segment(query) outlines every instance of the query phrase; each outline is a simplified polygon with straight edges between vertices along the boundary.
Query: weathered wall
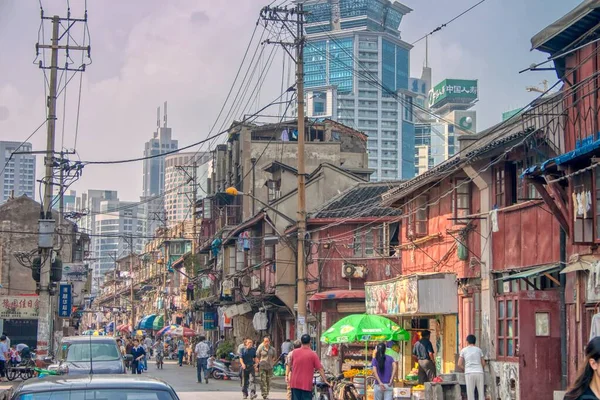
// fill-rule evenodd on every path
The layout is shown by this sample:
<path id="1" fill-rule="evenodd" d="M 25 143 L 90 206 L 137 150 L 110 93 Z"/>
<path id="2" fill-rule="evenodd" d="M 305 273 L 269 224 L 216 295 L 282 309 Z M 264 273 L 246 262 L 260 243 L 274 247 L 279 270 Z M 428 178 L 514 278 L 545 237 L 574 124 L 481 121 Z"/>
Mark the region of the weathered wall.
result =
<path id="1" fill-rule="evenodd" d="M 2 286 L 0 293 L 4 295 L 19 295 L 35 293 L 36 285 L 31 275 L 31 269 L 21 265 L 15 257 L 15 253 L 22 252 L 30 252 L 38 248 L 38 235 L 30 233 L 38 231 L 38 223 L 40 212 L 40 204 L 26 197 L 20 197 L 8 201 L 0 207 L 0 264 L 0 282 Z M 72 262 L 72 237 L 67 235 L 55 236 L 55 248 L 61 247 L 61 257 L 63 262 Z M 74 224 L 65 222 L 65 233 L 72 232 Z M 58 220 L 58 215 L 54 212 L 54 217 Z"/>
<path id="2" fill-rule="evenodd" d="M 504 400 L 519 400 L 520 398 L 519 394 L 518 363 L 512 362 L 502 362 L 492 361 L 490 363 L 490 367 L 497 381 L 495 381 L 497 398 Z"/>

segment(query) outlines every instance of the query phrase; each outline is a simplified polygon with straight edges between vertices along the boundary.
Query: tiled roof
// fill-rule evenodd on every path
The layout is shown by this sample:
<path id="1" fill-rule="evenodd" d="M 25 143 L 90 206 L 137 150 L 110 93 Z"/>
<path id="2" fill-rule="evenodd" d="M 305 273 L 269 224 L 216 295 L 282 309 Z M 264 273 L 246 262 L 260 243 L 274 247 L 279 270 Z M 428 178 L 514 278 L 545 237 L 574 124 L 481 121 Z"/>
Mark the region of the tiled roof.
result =
<path id="1" fill-rule="evenodd" d="M 378 206 L 373 208 L 373 204 L 381 202 L 381 195 L 397 185 L 399 183 L 388 182 L 386 183 L 360 183 L 335 197 L 324 205 L 318 210 L 310 215 L 310 218 L 343 218 L 350 217 L 357 218 L 374 217 L 397 216 L 401 215 L 401 210 L 397 208 Z"/>

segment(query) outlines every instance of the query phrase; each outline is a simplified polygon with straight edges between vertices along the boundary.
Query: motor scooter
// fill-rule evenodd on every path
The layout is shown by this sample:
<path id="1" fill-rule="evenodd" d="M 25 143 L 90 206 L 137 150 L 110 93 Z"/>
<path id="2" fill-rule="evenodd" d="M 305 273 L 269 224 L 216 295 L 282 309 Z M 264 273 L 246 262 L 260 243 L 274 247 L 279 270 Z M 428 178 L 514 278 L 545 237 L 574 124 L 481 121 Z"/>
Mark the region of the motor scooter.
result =
<path id="1" fill-rule="evenodd" d="M 240 374 L 241 366 L 239 362 L 239 357 L 230 352 L 231 361 L 222 359 L 213 359 L 211 365 L 211 377 L 216 380 L 227 380 L 233 378 L 240 378 Z"/>

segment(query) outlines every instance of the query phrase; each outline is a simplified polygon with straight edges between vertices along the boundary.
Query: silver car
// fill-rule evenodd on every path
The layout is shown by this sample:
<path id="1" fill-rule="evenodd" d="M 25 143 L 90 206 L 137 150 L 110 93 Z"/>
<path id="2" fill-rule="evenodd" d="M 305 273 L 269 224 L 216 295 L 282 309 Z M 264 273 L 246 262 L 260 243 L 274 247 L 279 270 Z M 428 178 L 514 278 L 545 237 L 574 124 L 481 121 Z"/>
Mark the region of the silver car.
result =
<path id="1" fill-rule="evenodd" d="M 57 370 L 62 374 L 72 375 L 89 374 L 122 374 L 126 373 L 126 369 L 125 362 L 128 356 L 123 356 L 120 351 L 115 339 L 111 337 L 99 336 L 75 336 L 63 338 L 58 353 L 58 364 L 53 365 L 48 369 Z"/>

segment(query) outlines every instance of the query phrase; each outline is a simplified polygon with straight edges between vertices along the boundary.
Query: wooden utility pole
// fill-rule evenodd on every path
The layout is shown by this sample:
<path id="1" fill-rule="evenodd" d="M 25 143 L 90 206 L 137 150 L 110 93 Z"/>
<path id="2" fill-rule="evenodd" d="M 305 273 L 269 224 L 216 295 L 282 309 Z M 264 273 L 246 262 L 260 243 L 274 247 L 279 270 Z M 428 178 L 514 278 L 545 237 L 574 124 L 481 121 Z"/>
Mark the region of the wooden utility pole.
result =
<path id="1" fill-rule="evenodd" d="M 131 281 L 130 290 L 131 317 L 131 327 L 133 328 L 135 324 L 136 313 L 134 299 L 134 286 L 135 284 L 134 277 L 133 261 L 134 257 L 133 242 L 133 237 L 134 236 L 130 235 L 130 253 L 129 268 Z"/>
<path id="2" fill-rule="evenodd" d="M 266 43 L 281 44 L 296 63 L 296 77 L 298 140 L 297 144 L 298 172 L 297 240 L 297 317 L 296 322 L 298 337 L 308 332 L 306 321 L 307 312 L 306 277 L 306 204 L 305 181 L 305 127 L 303 55 L 304 41 L 304 14 L 302 2 L 298 2 L 295 7 L 264 7 L 261 11 L 261 18 L 266 21 L 271 21 L 283 24 L 294 36 L 294 43 L 267 40 Z M 295 57 L 288 51 L 288 47 L 293 47 L 295 51 Z M 295 30 L 289 27 L 288 24 L 295 24 Z"/>
<path id="3" fill-rule="evenodd" d="M 50 66 L 45 66 L 41 60 L 38 67 L 50 70 L 49 91 L 47 102 L 47 139 L 46 152 L 44 160 L 45 174 L 43 179 L 44 189 L 43 206 L 39 223 L 39 246 L 42 263 L 40 267 L 39 300 L 40 307 L 39 312 L 36 351 L 38 358 L 42 359 L 48 355 L 48 350 L 52 345 L 52 339 L 51 324 L 54 314 L 51 306 L 52 302 L 50 292 L 51 281 L 50 276 L 52 261 L 54 256 L 53 247 L 56 226 L 52 214 L 52 208 L 54 177 L 54 165 L 56 121 L 57 117 L 56 112 L 57 102 L 58 70 L 70 70 L 66 68 L 59 68 L 59 51 L 63 50 L 68 52 L 72 50 L 89 51 L 89 46 L 82 46 L 60 45 L 61 39 L 69 34 L 69 30 L 76 22 L 87 22 L 87 12 L 84 19 L 62 18 L 58 16 L 46 17 L 42 14 L 42 23 L 49 19 L 52 23 L 52 35 L 50 45 L 36 43 L 36 50 L 39 55 L 39 49 L 47 49 L 51 50 Z M 67 21 L 67 28 L 60 34 L 61 21 Z"/>
<path id="4" fill-rule="evenodd" d="M 197 206 L 196 208 L 197 198 L 197 169 L 198 165 L 195 159 L 192 166 L 193 169 L 192 174 L 192 207 L 191 211 L 192 215 L 192 247 L 191 249 L 192 253 L 192 257 L 195 257 L 196 251 L 197 229 L 197 219 L 196 214 Z"/>
<path id="5" fill-rule="evenodd" d="M 303 23 L 303 5 L 300 1 L 297 6 L 298 16 L 296 44 L 296 77 L 298 112 L 298 207 L 297 270 L 298 279 L 297 284 L 297 316 L 298 332 L 299 336 L 307 332 L 306 318 L 307 314 L 306 277 L 305 237 L 306 235 L 306 204 L 305 181 L 305 165 L 304 161 L 305 152 L 304 148 L 305 140 L 305 119 L 304 88 L 303 81 L 304 77 L 303 70 L 303 48 L 304 44 Z"/>

